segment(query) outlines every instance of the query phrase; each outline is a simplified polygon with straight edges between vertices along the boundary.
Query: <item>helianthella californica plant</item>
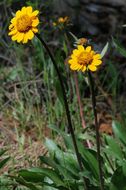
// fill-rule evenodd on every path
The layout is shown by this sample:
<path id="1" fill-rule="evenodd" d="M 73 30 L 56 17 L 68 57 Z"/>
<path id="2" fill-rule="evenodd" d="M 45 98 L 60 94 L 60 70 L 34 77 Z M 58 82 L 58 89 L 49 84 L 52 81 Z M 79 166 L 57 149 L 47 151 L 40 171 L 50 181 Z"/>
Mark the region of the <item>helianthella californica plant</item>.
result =
<path id="1" fill-rule="evenodd" d="M 92 105 L 94 114 L 95 122 L 96 139 L 97 151 L 97 158 L 99 166 L 99 173 L 100 189 L 103 190 L 104 188 L 104 181 L 102 168 L 102 164 L 100 150 L 100 139 L 98 122 L 97 115 L 96 104 L 96 100 L 94 88 L 94 83 L 91 72 L 93 72 L 97 71 L 98 67 L 102 64 L 102 59 L 101 61 L 102 56 L 98 53 L 93 50 L 92 46 L 86 46 L 85 48 L 85 44 L 83 45 L 77 45 L 76 49 L 74 49 L 68 61 L 69 66 L 70 64 L 70 69 L 74 71 L 79 71 L 86 72 L 88 73 L 88 77 L 89 81 L 90 89 L 92 97 Z"/>
<path id="2" fill-rule="evenodd" d="M 47 51 L 47 52 L 50 57 L 55 69 L 57 73 L 58 78 L 61 86 L 64 103 L 68 124 L 68 131 L 70 132 L 75 150 L 76 155 L 78 162 L 79 168 L 80 166 L 80 171 L 83 172 L 83 167 L 80 155 L 77 144 L 75 136 L 74 131 L 72 124 L 71 117 L 69 109 L 69 107 L 67 99 L 66 92 L 61 74 L 53 55 L 45 41 L 42 38 L 38 32 L 37 26 L 39 23 L 38 15 L 39 11 L 37 10 L 33 11 L 31 6 L 27 7 L 24 7 L 20 10 L 17 11 L 14 18 L 12 20 L 11 18 L 11 23 L 9 27 L 10 32 L 9 33 L 13 41 L 17 41 L 18 43 L 23 42 L 21 43 L 26 43 L 29 41 L 27 40 L 32 40 L 35 35 L 40 41 Z M 63 24 L 63 23 L 67 22 L 68 18 L 67 17 L 65 18 L 60 18 L 58 21 L 58 22 Z M 84 177 L 83 178 L 82 176 L 83 180 L 84 189 L 87 190 L 86 181 Z"/>
<path id="3" fill-rule="evenodd" d="M 39 33 L 38 26 L 39 22 L 39 18 L 38 17 L 39 11 L 37 10 L 33 11 L 32 6 L 27 6 L 29 7 L 24 7 L 16 12 L 15 16 L 11 19 L 11 23 L 9 27 L 9 36 L 11 36 L 12 41 L 16 41 L 19 43 L 24 43 L 22 44 L 28 43 L 28 41 L 33 39 L 34 37 L 38 38 L 46 50 L 52 62 L 55 69 L 61 86 L 64 103 L 68 124 L 68 130 L 71 135 L 72 142 L 73 144 L 76 157 L 77 162 L 79 170 L 79 172 L 83 175 L 79 175 L 79 177 L 81 181 L 81 186 L 83 186 L 84 190 L 88 190 L 88 188 L 89 184 L 87 184 L 88 180 L 85 176 L 85 166 L 82 160 L 82 153 L 79 149 L 78 142 L 75 135 L 70 113 L 69 106 L 67 98 L 65 86 L 62 77 L 61 73 L 57 65 L 55 58 L 47 44 L 43 39 Z M 97 149 L 97 157 L 99 172 L 99 186 L 100 190 L 104 190 L 104 182 L 103 177 L 102 164 L 100 150 L 100 137 L 98 127 L 97 115 L 96 106 L 96 101 L 94 89 L 94 84 L 91 72 L 95 72 L 102 63 L 102 58 L 101 54 L 96 52 L 91 45 L 87 46 L 85 46 L 85 39 L 82 40 L 84 41 L 78 41 L 78 43 L 77 47 L 73 51 L 69 58 L 68 63 L 70 65 L 70 69 L 74 71 L 80 71 L 88 73 L 90 88 L 92 96 L 92 102 L 95 120 L 96 141 Z M 57 22 L 59 24 L 63 25 L 68 22 L 68 17 L 60 17 Z M 74 157 L 73 154 L 70 156 Z M 65 152 L 64 155 L 66 154 Z"/>

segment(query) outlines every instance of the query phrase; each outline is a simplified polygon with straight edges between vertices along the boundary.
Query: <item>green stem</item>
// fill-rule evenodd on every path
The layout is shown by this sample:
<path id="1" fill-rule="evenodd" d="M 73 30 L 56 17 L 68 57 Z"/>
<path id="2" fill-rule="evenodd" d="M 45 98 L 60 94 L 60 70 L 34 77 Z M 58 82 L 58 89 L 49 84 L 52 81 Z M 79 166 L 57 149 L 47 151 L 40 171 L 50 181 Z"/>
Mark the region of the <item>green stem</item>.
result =
<path id="1" fill-rule="evenodd" d="M 109 159 L 109 158 L 105 152 L 104 154 L 107 160 L 110 165 L 111 168 L 114 174 L 115 170 L 110 160 Z"/>
<path id="2" fill-rule="evenodd" d="M 78 81 L 77 74 L 78 73 L 74 72 L 74 76 L 75 84 L 76 91 L 78 103 L 80 112 L 80 116 L 82 124 L 82 128 L 85 129 L 86 128 L 86 124 L 83 116 L 84 115 L 83 112 L 81 99 L 79 90 Z M 88 148 L 91 148 L 91 144 L 89 140 L 86 140 L 86 141 Z"/>
<path id="3" fill-rule="evenodd" d="M 100 190 L 104 190 L 104 181 L 103 177 L 102 164 L 100 149 L 100 138 L 99 129 L 97 117 L 96 102 L 96 100 L 94 88 L 94 84 L 92 76 L 89 70 L 88 72 L 89 81 L 90 85 L 90 89 L 92 97 L 92 103 L 93 109 L 95 120 L 95 124 L 96 140 L 97 152 L 97 156 L 99 171 L 100 188 Z"/>
<path id="4" fill-rule="evenodd" d="M 76 155 L 80 169 L 81 172 L 83 172 L 83 167 L 81 158 L 78 148 L 75 136 L 74 131 L 72 124 L 70 113 L 68 104 L 64 85 L 62 78 L 62 77 L 59 70 L 54 58 L 54 57 L 51 52 L 48 46 L 45 42 L 41 37 L 39 34 L 36 34 L 37 37 L 45 48 L 52 61 L 53 64 L 58 76 L 60 83 L 62 91 L 64 102 L 64 104 L 66 112 L 68 124 L 68 130 L 70 131 L 73 143 L 75 150 Z M 84 190 L 87 190 L 86 182 L 85 178 L 83 178 L 84 184 Z"/>

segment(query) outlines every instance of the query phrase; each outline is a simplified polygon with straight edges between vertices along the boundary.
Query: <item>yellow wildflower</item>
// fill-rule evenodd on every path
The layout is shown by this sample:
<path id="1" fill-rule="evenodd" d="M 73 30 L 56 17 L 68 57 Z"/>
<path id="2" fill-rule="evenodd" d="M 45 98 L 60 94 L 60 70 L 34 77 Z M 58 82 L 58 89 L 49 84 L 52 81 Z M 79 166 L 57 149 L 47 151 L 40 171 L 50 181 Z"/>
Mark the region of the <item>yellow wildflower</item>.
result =
<path id="1" fill-rule="evenodd" d="M 66 17 L 59 17 L 58 19 L 58 23 L 67 23 L 69 20 L 68 16 L 64 16 Z"/>
<path id="2" fill-rule="evenodd" d="M 87 70 L 95 71 L 97 70 L 97 66 L 98 66 L 102 63 L 101 59 L 101 55 L 97 53 L 93 50 L 92 50 L 91 46 L 86 47 L 86 48 L 81 45 L 79 45 L 78 44 L 77 49 L 73 50 L 72 55 L 71 55 L 69 60 L 68 61 L 68 62 L 70 65 L 71 70 L 77 70 L 77 71 L 81 70 L 83 72 Z"/>
<path id="3" fill-rule="evenodd" d="M 9 27 L 10 32 L 9 33 L 8 35 L 11 36 L 12 40 L 15 41 L 19 42 L 26 43 L 34 37 L 34 33 L 37 33 L 38 31 L 37 27 L 39 23 L 39 20 L 37 16 L 39 13 L 39 11 L 37 10 L 33 11 L 31 6 L 27 6 L 29 7 L 24 7 L 20 10 L 17 11 L 14 18 L 12 20 L 11 18 L 11 23 Z"/>
<path id="4" fill-rule="evenodd" d="M 77 40 L 79 41 L 75 42 L 79 45 L 84 45 L 88 44 L 88 39 L 86 38 L 81 38 Z"/>

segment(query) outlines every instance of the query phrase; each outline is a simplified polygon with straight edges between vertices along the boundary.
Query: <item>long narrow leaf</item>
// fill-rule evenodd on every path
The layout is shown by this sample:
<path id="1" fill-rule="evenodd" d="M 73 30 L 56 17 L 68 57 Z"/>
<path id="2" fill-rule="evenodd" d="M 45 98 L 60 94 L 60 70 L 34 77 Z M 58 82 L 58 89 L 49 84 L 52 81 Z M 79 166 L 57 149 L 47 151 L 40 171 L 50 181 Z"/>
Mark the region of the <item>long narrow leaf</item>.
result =
<path id="1" fill-rule="evenodd" d="M 49 168 L 32 168 L 28 170 L 23 170 L 19 172 L 20 176 L 24 177 L 26 174 L 26 172 L 33 172 L 33 173 L 38 175 L 41 174 L 43 176 L 48 177 L 58 186 L 65 186 L 65 185 L 62 180 L 60 176 L 61 175 L 59 175 L 53 170 Z"/>
<path id="2" fill-rule="evenodd" d="M 119 139 L 126 145 L 126 128 L 119 123 L 120 122 L 113 121 L 112 126 L 115 136 Z"/>
<path id="3" fill-rule="evenodd" d="M 123 56 L 126 57 L 126 50 L 119 42 L 119 41 L 113 38 L 113 43 L 118 52 Z"/>
<path id="4" fill-rule="evenodd" d="M 101 58 L 103 58 L 106 53 L 108 49 L 109 44 L 108 41 L 102 50 L 100 54 L 101 54 Z"/>
<path id="5" fill-rule="evenodd" d="M 8 157 L 6 158 L 0 162 L 0 170 L 3 166 L 4 168 L 4 166 L 8 161 L 10 158 L 11 157 Z"/>

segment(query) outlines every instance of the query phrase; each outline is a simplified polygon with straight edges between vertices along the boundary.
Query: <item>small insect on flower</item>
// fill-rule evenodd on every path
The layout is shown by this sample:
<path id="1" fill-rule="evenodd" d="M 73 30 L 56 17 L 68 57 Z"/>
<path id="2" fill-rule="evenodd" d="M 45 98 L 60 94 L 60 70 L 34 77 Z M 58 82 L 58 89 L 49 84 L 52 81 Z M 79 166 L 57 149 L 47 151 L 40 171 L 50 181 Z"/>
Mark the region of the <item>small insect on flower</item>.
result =
<path id="1" fill-rule="evenodd" d="M 11 23 L 9 27 L 10 32 L 9 33 L 8 35 L 11 36 L 11 37 L 13 41 L 17 41 L 18 43 L 23 42 L 21 43 L 26 43 L 34 37 L 34 34 L 38 32 L 37 25 L 38 27 L 39 21 L 39 20 L 37 16 L 39 13 L 39 11 L 37 10 L 33 11 L 31 6 L 27 6 L 29 7 L 24 7 L 20 10 L 17 11 L 14 18 L 12 20 L 11 18 Z"/>
<path id="2" fill-rule="evenodd" d="M 95 71 L 97 70 L 97 66 L 98 66 L 102 63 L 101 56 L 101 55 L 97 53 L 93 50 L 92 50 L 91 46 L 85 47 L 83 45 L 79 45 L 78 44 L 77 49 L 73 50 L 72 55 L 71 55 L 69 60 L 68 61 L 68 62 L 70 65 L 71 70 L 77 70 L 77 71 L 81 70 L 83 72 L 87 70 Z"/>

